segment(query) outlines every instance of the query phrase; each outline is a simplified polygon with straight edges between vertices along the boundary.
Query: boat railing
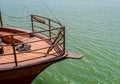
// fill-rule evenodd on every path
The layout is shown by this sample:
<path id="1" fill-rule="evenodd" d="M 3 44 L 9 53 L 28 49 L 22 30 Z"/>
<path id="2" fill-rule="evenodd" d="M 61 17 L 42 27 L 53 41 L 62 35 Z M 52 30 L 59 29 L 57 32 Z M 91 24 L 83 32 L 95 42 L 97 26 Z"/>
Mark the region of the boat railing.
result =
<path id="1" fill-rule="evenodd" d="M 19 63 L 32 60 L 34 59 L 38 59 L 39 58 L 49 56 L 47 55 L 61 56 L 65 54 L 65 28 L 60 22 L 44 17 L 35 15 L 31 15 L 31 32 L 27 32 L 16 34 L 18 33 L 16 33 L 9 35 L 4 35 L 0 37 L 1 38 L 7 37 L 7 40 L 8 38 L 10 42 L 7 44 L 3 44 L 3 46 L 11 46 L 12 48 L 12 52 L 8 53 L 6 53 L 0 54 L 0 56 L 11 56 L 11 55 L 14 57 L 10 59 L 14 59 L 12 61 L 8 60 L 8 62 L 0 62 L 0 65 L 6 64 L 15 63 L 15 67 L 18 67 L 19 65 Z M 50 45 L 46 47 L 40 47 L 37 49 L 31 50 L 20 52 L 18 52 L 16 51 L 16 47 L 23 44 L 28 44 L 40 42 L 41 41 L 45 41 Z M 43 53 L 44 52 L 38 52 L 43 55 L 42 56 L 33 58 L 26 59 L 20 60 L 17 59 L 19 58 L 18 55 L 21 54 L 25 54 L 23 53 L 27 54 L 32 52 L 35 53 L 33 52 L 38 51 L 40 50 L 47 50 Z M 17 36 L 30 36 L 32 38 L 34 36 L 35 36 L 41 39 L 33 41 L 32 40 L 28 42 L 24 41 L 22 41 L 22 42 L 16 39 Z M 1 18 L 0 22 L 2 22 L 2 18 L 0 14 L 0 20 Z M 56 51 L 51 53 L 52 49 L 53 49 Z M 4 28 L 2 23 L 1 28 Z"/>
<path id="2" fill-rule="evenodd" d="M 1 9 L 0 12 L 0 26 L 3 26 L 2 20 Z"/>

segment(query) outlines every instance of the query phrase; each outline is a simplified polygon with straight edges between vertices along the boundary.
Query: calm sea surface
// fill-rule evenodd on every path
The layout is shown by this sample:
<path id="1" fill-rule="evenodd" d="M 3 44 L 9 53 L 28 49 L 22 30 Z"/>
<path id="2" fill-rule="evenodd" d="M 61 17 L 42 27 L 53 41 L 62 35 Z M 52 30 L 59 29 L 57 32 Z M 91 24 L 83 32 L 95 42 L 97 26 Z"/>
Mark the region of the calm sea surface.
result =
<path id="1" fill-rule="evenodd" d="M 57 17 L 66 27 L 66 47 L 69 52 L 73 52 L 81 54 L 85 55 L 84 56 L 84 58 L 79 60 L 71 59 L 67 59 L 58 63 L 52 65 L 42 72 L 32 83 L 33 84 L 120 84 L 120 0 L 0 0 L 0 9 L 2 10 L 3 14 L 7 16 L 7 15 L 14 16 L 14 17 L 18 16 L 22 17 L 23 16 L 32 14 L 36 14 L 53 18 L 54 19 Z M 11 23 L 7 20 L 4 20 L 4 25 L 9 26 L 9 24 L 11 24 L 15 26 L 19 26 L 28 29 L 29 27 L 29 23 L 25 25 L 23 21 L 21 24 L 17 24 Z M 5 16 L 2 17 L 5 18 Z M 48 10 L 50 9 L 51 11 Z"/>

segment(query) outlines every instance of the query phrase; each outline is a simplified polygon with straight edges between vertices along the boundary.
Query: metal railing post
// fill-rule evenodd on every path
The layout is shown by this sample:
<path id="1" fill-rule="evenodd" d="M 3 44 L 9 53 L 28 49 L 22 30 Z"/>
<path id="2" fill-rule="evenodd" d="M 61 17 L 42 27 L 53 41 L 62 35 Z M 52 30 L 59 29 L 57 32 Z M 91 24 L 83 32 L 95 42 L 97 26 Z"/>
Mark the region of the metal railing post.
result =
<path id="1" fill-rule="evenodd" d="M 0 20 L 1 28 L 3 25 L 2 18 L 1 9 L 0 11 Z"/>
<path id="2" fill-rule="evenodd" d="M 48 19 L 49 29 L 49 35 L 51 41 L 51 23 L 50 19 Z"/>
<path id="3" fill-rule="evenodd" d="M 14 38 L 13 35 L 11 35 L 12 41 L 13 52 L 14 56 L 15 64 L 16 68 L 18 66 L 16 54 L 15 46 L 14 42 Z"/>
<path id="4" fill-rule="evenodd" d="M 33 15 L 31 15 L 31 22 L 32 28 L 32 32 L 34 32 L 34 28 L 33 21 Z"/>
<path id="5" fill-rule="evenodd" d="M 65 45 L 66 47 L 65 42 L 65 27 L 63 27 L 63 45 L 64 55 L 65 53 Z"/>

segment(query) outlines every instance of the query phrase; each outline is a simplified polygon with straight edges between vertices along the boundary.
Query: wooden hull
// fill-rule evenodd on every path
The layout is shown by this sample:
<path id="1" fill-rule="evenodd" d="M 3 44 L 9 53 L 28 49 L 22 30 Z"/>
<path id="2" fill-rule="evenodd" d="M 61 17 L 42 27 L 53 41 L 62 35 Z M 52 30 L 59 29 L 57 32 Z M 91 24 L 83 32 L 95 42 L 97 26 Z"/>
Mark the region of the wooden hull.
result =
<path id="1" fill-rule="evenodd" d="M 32 29 L 31 31 L 18 28 L 8 28 L 3 26 L 1 12 L 0 13 L 0 32 L 1 46 L 4 48 L 1 48 L 0 59 L 0 84 L 30 84 L 37 75 L 46 68 L 50 65 L 54 63 L 62 60 L 66 58 L 65 43 L 65 28 L 61 23 L 45 17 L 35 15 L 31 15 L 31 23 Z M 4 51 L 4 52 L 2 51 L 3 49 Z"/>
<path id="2" fill-rule="evenodd" d="M 0 84 L 29 84 L 34 80 L 36 76 L 46 68 L 52 64 L 59 61 L 65 59 L 63 58 L 58 60 L 57 60 L 49 62 L 48 62 L 41 64 L 34 65 L 25 67 L 16 68 L 14 69 L 1 72 L 0 73 Z"/>

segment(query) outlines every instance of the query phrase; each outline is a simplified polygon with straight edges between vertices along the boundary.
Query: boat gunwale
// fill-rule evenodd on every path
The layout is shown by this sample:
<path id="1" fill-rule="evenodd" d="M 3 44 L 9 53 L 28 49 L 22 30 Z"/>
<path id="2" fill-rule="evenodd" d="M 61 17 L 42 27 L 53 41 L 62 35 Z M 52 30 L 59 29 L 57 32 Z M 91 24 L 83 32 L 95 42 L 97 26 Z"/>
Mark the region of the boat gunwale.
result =
<path id="1" fill-rule="evenodd" d="M 46 60 L 42 61 L 29 64 L 22 66 L 15 67 L 15 66 L 10 68 L 0 69 L 0 73 L 3 72 L 11 71 L 15 70 L 24 69 L 22 68 L 27 68 L 40 65 L 49 63 L 53 62 L 57 62 L 61 60 L 66 59 L 68 54 L 67 55 L 67 51 L 63 56 L 56 57 Z"/>

